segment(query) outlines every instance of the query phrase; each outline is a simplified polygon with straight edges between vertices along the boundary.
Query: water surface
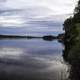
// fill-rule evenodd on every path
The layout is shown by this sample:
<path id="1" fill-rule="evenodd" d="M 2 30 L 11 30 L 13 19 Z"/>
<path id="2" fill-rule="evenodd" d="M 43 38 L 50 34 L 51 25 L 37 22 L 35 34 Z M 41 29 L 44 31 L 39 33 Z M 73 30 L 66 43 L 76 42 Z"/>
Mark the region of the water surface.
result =
<path id="1" fill-rule="evenodd" d="M 67 66 L 64 62 L 62 56 L 63 45 L 56 40 L 52 41 L 45 41 L 41 39 L 33 39 L 29 40 L 25 39 L 17 39 L 9 40 L 11 39 L 8 39 L 4 40 L 0 40 L 0 79 L 7 80 L 5 79 L 12 80 L 65 80 L 68 76 L 67 70 L 68 70 Z"/>

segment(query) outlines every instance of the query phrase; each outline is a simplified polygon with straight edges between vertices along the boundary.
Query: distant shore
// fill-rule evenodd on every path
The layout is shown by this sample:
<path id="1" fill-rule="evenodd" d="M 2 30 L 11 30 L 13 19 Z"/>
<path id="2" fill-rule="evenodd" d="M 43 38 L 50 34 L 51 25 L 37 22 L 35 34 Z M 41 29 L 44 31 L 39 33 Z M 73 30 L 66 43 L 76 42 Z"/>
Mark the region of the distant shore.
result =
<path id="1" fill-rule="evenodd" d="M 50 40 L 58 39 L 62 40 L 64 36 L 65 35 L 61 34 L 57 36 L 50 35 L 46 35 L 41 37 L 37 36 L 26 36 L 14 35 L 0 35 L 0 39 L 17 39 L 26 38 L 24 39 L 28 38 L 27 39 L 39 38 L 37 39 L 43 38 L 41 39 L 52 41 Z"/>

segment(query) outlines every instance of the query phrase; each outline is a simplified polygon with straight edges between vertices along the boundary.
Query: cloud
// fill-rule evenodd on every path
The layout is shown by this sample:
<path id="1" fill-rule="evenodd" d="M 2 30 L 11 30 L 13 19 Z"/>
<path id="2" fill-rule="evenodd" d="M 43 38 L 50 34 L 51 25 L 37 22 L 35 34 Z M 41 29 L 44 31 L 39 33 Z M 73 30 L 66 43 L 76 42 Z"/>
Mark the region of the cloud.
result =
<path id="1" fill-rule="evenodd" d="M 3 2 L 2 6 L 0 8 L 0 25 L 3 27 L 15 27 L 13 26 L 18 27 L 23 27 L 26 23 L 26 28 L 27 26 L 31 26 L 34 24 L 29 25 L 31 24 L 28 25 L 29 22 L 34 21 L 46 21 L 44 20 L 48 21 L 50 20 L 51 21 L 56 21 L 60 22 L 64 20 L 65 18 L 65 16 L 61 16 L 67 14 L 72 14 L 74 7 L 75 7 L 74 0 L 66 0 L 68 1 L 60 0 L 56 1 L 58 0 L 6 0 L 6 2 Z M 38 25 L 41 23 L 37 23 Z"/>
<path id="2" fill-rule="evenodd" d="M 74 0 L 64 0 L 66 1 L 62 0 L 7 0 L 4 6 L 6 7 L 4 8 L 8 7 L 6 8 L 22 8 L 22 9 L 26 8 L 24 9 L 36 7 L 37 8 L 38 7 L 40 11 L 40 6 L 41 8 L 41 10 L 43 6 L 43 8 L 46 7 L 48 12 L 48 13 L 53 14 L 60 14 L 71 13 L 73 10 L 75 6 L 75 4 Z M 53 11 L 53 13 L 48 11 L 50 10 L 49 9 Z M 44 11 L 42 10 L 42 12 L 45 13 L 45 9 Z M 36 11 L 38 12 L 37 9 Z"/>
<path id="3" fill-rule="evenodd" d="M 0 2 L 6 2 L 8 0 L 0 0 Z"/>
<path id="4" fill-rule="evenodd" d="M 13 26 L 12 27 L 16 26 L 17 27 L 22 27 L 20 26 L 24 25 L 25 21 L 18 16 L 14 16 L 16 15 L 12 16 L 4 16 L 6 17 L 2 16 L 0 18 L 0 25 L 4 27 L 8 27 L 11 26 L 9 27 Z"/>

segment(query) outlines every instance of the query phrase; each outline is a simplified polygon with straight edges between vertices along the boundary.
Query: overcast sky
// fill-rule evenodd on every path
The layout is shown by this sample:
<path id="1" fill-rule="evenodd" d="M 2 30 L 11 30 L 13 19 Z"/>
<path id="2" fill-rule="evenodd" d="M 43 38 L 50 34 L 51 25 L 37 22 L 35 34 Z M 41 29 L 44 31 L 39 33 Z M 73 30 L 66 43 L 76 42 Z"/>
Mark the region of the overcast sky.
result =
<path id="1" fill-rule="evenodd" d="M 61 15 L 72 14 L 75 7 L 76 0 L 0 0 L 0 25 L 9 26 L 10 24 L 10 27 L 12 23 L 13 26 L 21 25 L 21 26 L 26 22 L 30 21 L 30 19 L 33 20 L 37 18 L 40 19 L 46 18 L 44 17 L 53 18 L 51 17 L 55 18 L 55 21 L 58 17 L 57 16 L 53 17 L 53 15 Z M 61 18 L 62 20 L 62 15 Z"/>
<path id="2" fill-rule="evenodd" d="M 44 10 L 42 10 L 45 13 L 45 10 L 49 11 L 48 13 L 50 14 L 66 14 L 66 13 L 72 13 L 75 6 L 75 2 L 76 0 L 0 0 L 0 4 L 3 5 L 2 7 L 5 7 L 5 8 L 27 9 L 27 8 L 35 8 L 35 7 L 41 10 L 43 8 Z M 0 7 L 1 7 L 1 6 Z M 41 9 L 40 8 L 41 8 Z M 47 13 L 46 14 L 47 14 Z"/>

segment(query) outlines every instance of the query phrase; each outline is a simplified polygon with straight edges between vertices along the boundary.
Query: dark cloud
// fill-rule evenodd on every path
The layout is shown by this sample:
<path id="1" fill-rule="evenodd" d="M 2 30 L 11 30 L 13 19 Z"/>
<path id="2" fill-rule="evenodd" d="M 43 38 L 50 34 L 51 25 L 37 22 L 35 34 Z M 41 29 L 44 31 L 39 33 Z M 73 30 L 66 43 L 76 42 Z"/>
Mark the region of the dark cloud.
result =
<path id="1" fill-rule="evenodd" d="M 0 0 L 0 2 L 6 2 L 8 0 Z"/>
<path id="2" fill-rule="evenodd" d="M 0 14 L 9 13 L 6 15 L 16 12 L 16 13 L 23 10 L 19 9 L 1 9 L 0 12 Z"/>

